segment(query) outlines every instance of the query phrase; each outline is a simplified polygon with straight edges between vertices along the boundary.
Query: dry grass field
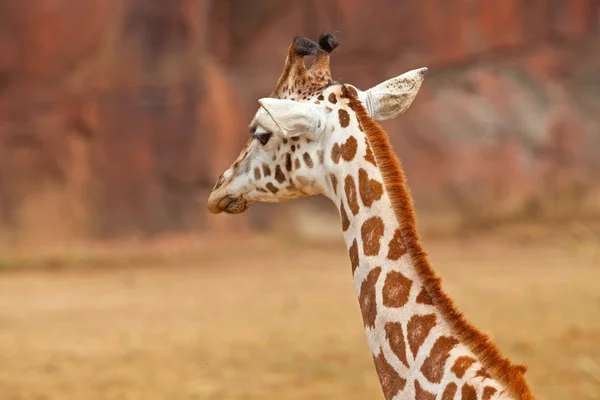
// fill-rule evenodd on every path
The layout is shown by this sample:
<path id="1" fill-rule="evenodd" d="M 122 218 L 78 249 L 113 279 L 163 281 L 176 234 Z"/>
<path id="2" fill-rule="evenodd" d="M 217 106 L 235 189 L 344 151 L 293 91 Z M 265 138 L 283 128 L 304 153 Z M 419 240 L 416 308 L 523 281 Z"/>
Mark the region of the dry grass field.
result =
<path id="1" fill-rule="evenodd" d="M 307 399 L 383 399 L 364 337 L 357 300 L 353 291 L 349 262 L 345 249 L 339 244 L 317 246 L 264 239 L 205 241 L 186 250 L 168 245 L 134 251 L 65 252 L 61 255 L 3 255 L 0 276 L 0 400 L 199 399 L 231 400 L 270 399 L 286 400 Z M 598 244 L 572 245 L 558 241 L 544 243 L 506 242 L 481 238 L 466 240 L 427 240 L 425 244 L 445 286 L 470 319 L 494 338 L 505 354 L 530 367 L 527 376 L 538 399 L 600 399 L 600 250 Z"/>

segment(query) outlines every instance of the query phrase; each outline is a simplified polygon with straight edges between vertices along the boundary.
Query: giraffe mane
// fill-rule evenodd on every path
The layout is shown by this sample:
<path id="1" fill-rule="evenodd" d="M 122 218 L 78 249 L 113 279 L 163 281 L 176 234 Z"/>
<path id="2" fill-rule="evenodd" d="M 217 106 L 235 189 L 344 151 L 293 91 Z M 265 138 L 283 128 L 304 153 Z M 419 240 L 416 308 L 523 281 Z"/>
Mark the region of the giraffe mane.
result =
<path id="1" fill-rule="evenodd" d="M 519 399 L 526 400 L 533 400 L 534 398 L 523 376 L 526 370 L 525 366 L 512 364 L 509 359 L 502 356 L 497 346 L 492 342 L 488 336 L 469 323 L 441 287 L 441 280 L 430 265 L 427 255 L 420 243 L 419 236 L 416 229 L 416 217 L 412 200 L 400 162 L 389 141 L 387 133 L 377 122 L 370 117 L 355 93 L 344 85 L 342 89 L 345 96 L 349 98 L 351 109 L 356 112 L 358 120 L 365 132 L 379 168 L 382 174 L 385 188 L 389 195 L 393 210 L 400 224 L 401 234 L 405 242 L 407 250 L 413 261 L 417 272 L 423 283 L 425 289 L 443 317 L 457 336 L 476 356 L 491 376 L 507 387 L 510 394 Z"/>

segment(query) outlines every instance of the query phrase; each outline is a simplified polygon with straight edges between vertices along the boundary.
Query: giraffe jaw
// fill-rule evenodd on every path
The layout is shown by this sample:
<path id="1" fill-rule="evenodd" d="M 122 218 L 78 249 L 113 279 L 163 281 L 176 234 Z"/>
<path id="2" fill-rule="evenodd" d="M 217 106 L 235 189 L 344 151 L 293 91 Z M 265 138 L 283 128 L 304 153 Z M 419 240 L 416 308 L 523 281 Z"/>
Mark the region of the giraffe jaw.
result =
<path id="1" fill-rule="evenodd" d="M 230 214 L 238 214 L 242 213 L 247 210 L 250 204 L 251 203 L 242 197 L 235 197 L 228 195 L 215 202 L 210 195 L 209 202 L 209 210 L 214 214 L 218 214 L 224 212 Z"/>

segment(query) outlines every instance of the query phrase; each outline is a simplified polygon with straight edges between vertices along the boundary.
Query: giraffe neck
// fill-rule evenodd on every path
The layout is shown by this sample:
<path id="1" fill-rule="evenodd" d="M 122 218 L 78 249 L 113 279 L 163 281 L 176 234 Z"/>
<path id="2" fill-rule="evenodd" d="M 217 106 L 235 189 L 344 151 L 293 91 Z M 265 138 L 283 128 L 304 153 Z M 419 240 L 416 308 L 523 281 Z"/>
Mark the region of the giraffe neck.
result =
<path id="1" fill-rule="evenodd" d="M 335 136 L 338 141 L 331 144 L 333 164 L 329 178 L 331 189 L 328 195 L 337 205 L 341 218 L 344 237 L 350 257 L 355 286 L 363 319 L 366 336 L 386 399 L 400 398 L 419 399 L 532 399 L 522 377 L 522 370 L 499 356 L 496 349 L 485 336 L 472 328 L 453 307 L 439 286 L 439 280 L 435 275 L 427 276 L 419 264 L 427 261 L 415 235 L 410 235 L 414 221 L 411 201 L 407 190 L 400 198 L 392 192 L 394 183 L 403 186 L 404 176 L 394 176 L 386 159 L 381 157 L 379 145 L 370 134 L 365 135 L 358 127 L 369 129 L 367 125 L 375 122 L 362 120 L 359 114 L 357 129 Z M 466 343 L 470 333 L 472 343 Z M 475 345 L 484 349 L 476 352 Z M 355 104 L 354 109 L 362 107 Z"/>

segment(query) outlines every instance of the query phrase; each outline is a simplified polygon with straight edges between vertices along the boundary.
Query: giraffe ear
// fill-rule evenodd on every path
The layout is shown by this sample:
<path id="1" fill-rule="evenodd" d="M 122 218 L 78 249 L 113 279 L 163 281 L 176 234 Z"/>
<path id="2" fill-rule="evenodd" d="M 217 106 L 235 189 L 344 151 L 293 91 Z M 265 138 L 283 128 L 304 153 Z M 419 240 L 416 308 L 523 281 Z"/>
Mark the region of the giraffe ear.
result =
<path id="1" fill-rule="evenodd" d="M 391 119 L 401 114 L 407 110 L 416 96 L 427 72 L 427 68 L 421 68 L 410 71 L 381 83 L 374 87 L 364 92 L 359 92 L 359 98 L 363 103 L 370 116 L 376 120 L 384 120 Z"/>
<path id="2" fill-rule="evenodd" d="M 325 111 L 323 107 L 309 103 L 301 103 L 296 101 L 285 99 L 263 98 L 258 102 L 276 124 L 281 134 L 285 137 L 290 137 L 302 135 L 307 135 L 313 138 L 318 136 L 323 132 L 325 125 Z"/>

